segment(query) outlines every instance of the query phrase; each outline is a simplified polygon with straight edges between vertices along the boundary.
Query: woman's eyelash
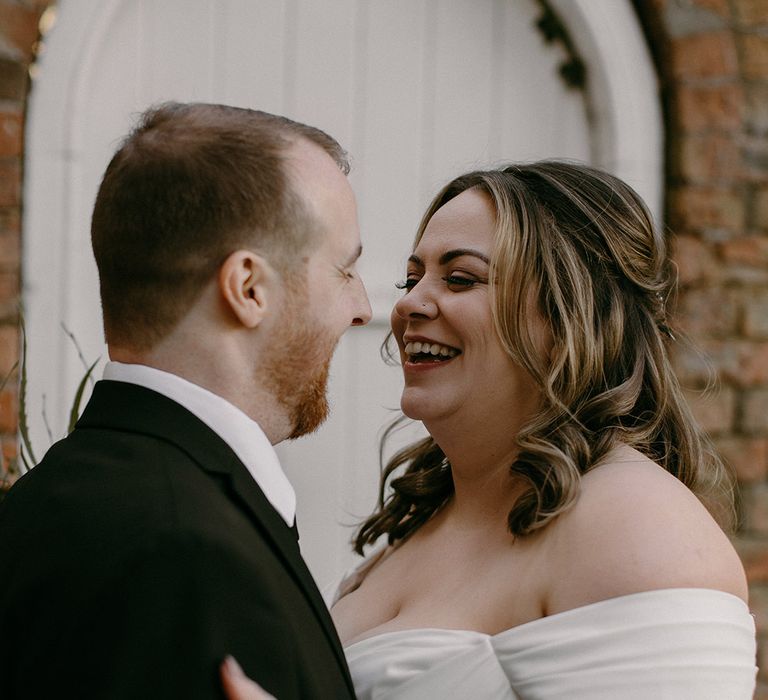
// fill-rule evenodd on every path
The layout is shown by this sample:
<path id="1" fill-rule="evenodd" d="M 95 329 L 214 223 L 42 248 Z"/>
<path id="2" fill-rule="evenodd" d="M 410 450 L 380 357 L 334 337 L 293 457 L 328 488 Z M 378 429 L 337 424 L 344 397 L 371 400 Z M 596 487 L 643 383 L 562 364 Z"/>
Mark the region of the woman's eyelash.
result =
<path id="1" fill-rule="evenodd" d="M 449 289 L 452 287 L 469 288 L 482 281 L 475 279 L 451 275 L 440 278 L 446 283 Z M 414 278 L 405 278 L 407 279 L 395 283 L 395 287 L 401 290 L 410 291 L 421 280 Z"/>
<path id="2" fill-rule="evenodd" d="M 449 275 L 441 279 L 446 282 L 449 287 L 454 286 L 471 287 L 478 282 L 478 280 L 470 278 Z"/>

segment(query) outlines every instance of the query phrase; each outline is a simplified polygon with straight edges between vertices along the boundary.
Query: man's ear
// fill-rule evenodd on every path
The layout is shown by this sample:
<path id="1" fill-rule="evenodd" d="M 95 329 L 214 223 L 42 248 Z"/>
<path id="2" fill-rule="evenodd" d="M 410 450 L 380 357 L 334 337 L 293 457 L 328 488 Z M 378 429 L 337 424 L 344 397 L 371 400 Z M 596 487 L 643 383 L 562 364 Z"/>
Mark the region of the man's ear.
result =
<path id="1" fill-rule="evenodd" d="M 239 250 L 229 255 L 220 268 L 218 279 L 219 290 L 225 303 L 244 327 L 253 328 L 260 324 L 267 312 L 270 292 L 274 287 L 276 272 L 265 258 L 251 251 Z"/>

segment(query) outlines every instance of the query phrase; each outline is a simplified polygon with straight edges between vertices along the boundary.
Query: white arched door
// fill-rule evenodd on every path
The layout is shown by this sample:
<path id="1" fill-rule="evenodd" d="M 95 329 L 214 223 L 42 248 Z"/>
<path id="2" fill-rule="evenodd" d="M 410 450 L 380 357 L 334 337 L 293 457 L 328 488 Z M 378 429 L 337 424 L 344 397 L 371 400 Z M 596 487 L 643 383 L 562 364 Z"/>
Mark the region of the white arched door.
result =
<path id="1" fill-rule="evenodd" d="M 321 585 L 335 577 L 349 562 L 349 527 L 374 506 L 378 473 L 377 434 L 399 403 L 399 371 L 383 366 L 378 353 L 409 247 L 422 210 L 442 182 L 464 170 L 507 160 L 566 157 L 602 164 L 630 180 L 658 208 L 660 133 L 652 71 L 628 0 L 565 0 L 553 2 L 587 65 L 590 109 L 582 91 L 567 88 L 557 73 L 565 49 L 545 42 L 535 23 L 542 10 L 536 0 L 284 0 L 59 0 L 56 24 L 49 35 L 30 103 L 25 200 L 24 296 L 29 340 L 29 414 L 38 453 L 49 441 L 41 416 L 44 410 L 55 438 L 63 432 L 69 402 L 84 368 L 61 324 L 76 336 L 88 361 L 104 355 L 97 278 L 89 243 L 89 214 L 103 169 L 136 114 L 152 103 L 171 99 L 220 102 L 277 112 L 329 131 L 352 153 L 351 179 L 359 200 L 364 253 L 360 268 L 371 297 L 375 317 L 368 327 L 350 331 L 341 344 L 332 368 L 332 417 L 318 434 L 279 448 L 289 475 L 298 491 L 302 548 Z M 645 129 L 628 143 L 622 133 L 640 117 Z M 611 22 L 612 39 L 605 36 L 600 22 Z"/>

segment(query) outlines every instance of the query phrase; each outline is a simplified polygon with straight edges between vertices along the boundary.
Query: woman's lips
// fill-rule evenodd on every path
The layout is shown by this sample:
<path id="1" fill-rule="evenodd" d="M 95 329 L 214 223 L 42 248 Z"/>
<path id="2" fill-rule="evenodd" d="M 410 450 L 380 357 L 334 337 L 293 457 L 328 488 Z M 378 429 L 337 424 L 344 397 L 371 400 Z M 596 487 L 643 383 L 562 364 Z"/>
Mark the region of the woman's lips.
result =
<path id="1" fill-rule="evenodd" d="M 403 364 L 403 370 L 409 372 L 413 372 L 430 371 L 451 364 L 454 360 L 456 356 L 448 358 L 418 356 L 413 358 L 407 355 Z"/>
<path id="2" fill-rule="evenodd" d="M 403 368 L 409 372 L 428 371 L 448 364 L 454 359 L 461 354 L 460 350 L 452 346 L 430 339 L 422 337 L 412 338 L 403 339 Z"/>

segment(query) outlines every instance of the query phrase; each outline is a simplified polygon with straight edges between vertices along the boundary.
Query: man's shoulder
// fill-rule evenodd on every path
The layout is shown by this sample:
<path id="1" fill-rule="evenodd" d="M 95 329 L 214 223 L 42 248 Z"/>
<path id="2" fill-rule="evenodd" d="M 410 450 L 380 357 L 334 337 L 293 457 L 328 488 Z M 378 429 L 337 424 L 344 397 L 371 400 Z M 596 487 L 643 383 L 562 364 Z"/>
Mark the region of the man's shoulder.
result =
<path id="1" fill-rule="evenodd" d="M 184 520 L 205 522 L 210 516 L 228 505 L 228 500 L 220 487 L 191 456 L 178 446 L 154 436 L 102 429 L 92 430 L 77 430 L 52 446 L 37 465 L 15 483 L 0 504 L 0 527 L 55 527 L 78 531 L 87 524 L 95 532 L 140 531 L 169 527 Z"/>
<path id="2" fill-rule="evenodd" d="M 172 463 L 167 460 L 147 461 L 111 458 L 101 461 L 95 456 L 91 460 L 72 459 L 65 453 L 47 457 L 15 484 L 0 504 L 0 569 L 7 565 L 27 572 L 46 569 L 55 577 L 64 570 L 77 569 L 91 572 L 85 577 L 96 581 L 109 577 L 113 571 L 126 571 L 132 561 L 149 563 L 163 560 L 204 564 L 209 561 L 242 562 L 242 573 L 259 571 L 258 562 L 267 562 L 280 568 L 271 545 L 246 512 L 230 497 L 226 487 L 183 456 Z"/>

